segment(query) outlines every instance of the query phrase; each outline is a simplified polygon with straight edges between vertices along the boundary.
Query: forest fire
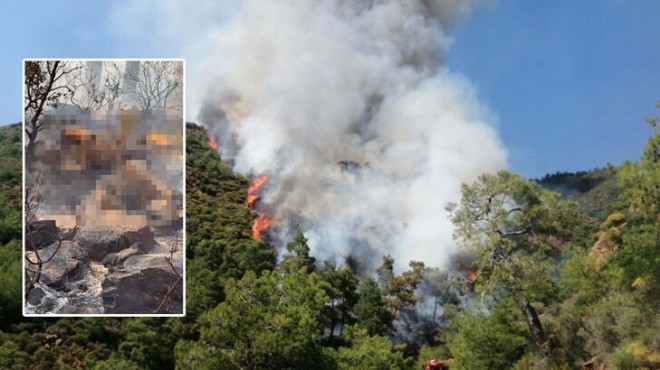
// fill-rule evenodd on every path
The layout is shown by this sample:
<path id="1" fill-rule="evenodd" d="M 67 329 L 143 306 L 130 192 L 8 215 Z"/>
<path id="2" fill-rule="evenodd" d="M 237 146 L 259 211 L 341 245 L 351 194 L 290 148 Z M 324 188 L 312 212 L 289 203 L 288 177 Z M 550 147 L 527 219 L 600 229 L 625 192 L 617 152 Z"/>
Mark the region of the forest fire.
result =
<path id="1" fill-rule="evenodd" d="M 269 180 L 268 176 L 263 175 L 256 178 L 252 182 L 248 190 L 247 201 L 247 206 L 252 209 L 254 205 L 259 198 L 262 188 Z M 272 216 L 266 213 L 261 213 L 255 221 L 252 228 L 252 235 L 255 240 L 262 240 L 262 234 L 272 225 Z"/>
<path id="2" fill-rule="evenodd" d="M 253 239 L 261 241 L 263 232 L 264 232 L 271 226 L 272 222 L 272 217 L 266 213 L 261 213 L 255 221 L 252 228 L 252 233 Z"/>
<path id="3" fill-rule="evenodd" d="M 218 145 L 216 140 L 212 137 L 210 137 L 208 141 L 208 144 L 212 149 L 217 150 Z"/>
<path id="4" fill-rule="evenodd" d="M 467 274 L 467 280 L 468 284 L 473 285 L 477 278 L 477 274 L 475 270 L 474 269 L 470 269 Z"/>
<path id="5" fill-rule="evenodd" d="M 247 203 L 248 207 L 252 208 L 255 202 L 259 199 L 260 195 L 260 190 L 263 185 L 268 181 L 268 176 L 260 176 L 255 179 L 251 184 L 248 190 Z"/>

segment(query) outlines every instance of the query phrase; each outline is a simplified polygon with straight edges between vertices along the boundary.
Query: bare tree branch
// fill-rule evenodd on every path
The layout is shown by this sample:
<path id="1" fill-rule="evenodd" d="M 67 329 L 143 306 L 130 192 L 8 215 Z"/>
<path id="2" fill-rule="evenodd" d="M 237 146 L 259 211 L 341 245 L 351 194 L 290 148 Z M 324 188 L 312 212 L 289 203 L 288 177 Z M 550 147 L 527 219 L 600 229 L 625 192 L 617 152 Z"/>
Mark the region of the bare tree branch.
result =
<path id="1" fill-rule="evenodd" d="M 174 242 L 169 251 L 171 256 L 164 258 L 167 262 L 176 276 L 177 276 L 177 280 L 172 284 L 168 288 L 161 302 L 157 308 L 153 312 L 158 314 L 165 304 L 169 305 L 172 298 L 172 294 L 175 288 L 183 279 L 182 274 L 177 271 L 173 264 L 173 258 L 174 253 L 178 250 L 179 242 L 179 235 L 177 232 Z"/>
<path id="2" fill-rule="evenodd" d="M 25 66 L 25 105 L 24 109 L 26 114 L 27 122 L 25 131 L 29 140 L 29 146 L 35 142 L 38 134 L 44 129 L 41 119 L 44 109 L 48 106 L 57 106 L 60 100 L 69 93 L 65 87 L 59 85 L 61 79 L 78 70 L 81 67 L 71 67 L 70 63 L 65 61 L 51 60 L 53 61 L 26 61 Z M 62 93 L 60 90 L 66 90 Z"/>
<path id="3" fill-rule="evenodd" d="M 177 62 L 165 61 L 148 61 L 140 63 L 136 69 L 126 69 L 125 76 L 127 82 L 125 86 L 125 92 L 133 95 L 141 110 L 147 110 L 157 108 L 169 108 L 180 109 L 182 103 L 178 102 L 172 105 L 168 105 L 172 96 L 178 94 L 182 88 L 180 81 L 180 73 Z"/>

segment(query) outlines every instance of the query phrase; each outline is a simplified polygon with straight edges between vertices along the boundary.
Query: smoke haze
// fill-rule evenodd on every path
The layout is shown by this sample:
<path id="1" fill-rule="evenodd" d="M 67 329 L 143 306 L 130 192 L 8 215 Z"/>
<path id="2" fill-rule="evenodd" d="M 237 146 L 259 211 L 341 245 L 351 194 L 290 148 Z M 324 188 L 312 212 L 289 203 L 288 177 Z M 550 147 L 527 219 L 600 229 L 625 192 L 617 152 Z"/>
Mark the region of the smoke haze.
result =
<path id="1" fill-rule="evenodd" d="M 256 208 L 273 214 L 273 243 L 280 247 L 290 240 L 299 226 L 308 238 L 314 256 L 339 262 L 350 253 L 378 264 L 383 254 L 391 254 L 401 267 L 414 258 L 436 267 L 446 265 L 455 248 L 451 225 L 443 206 L 460 198 L 460 183 L 473 181 L 480 174 L 505 168 L 507 155 L 490 116 L 478 102 L 468 81 L 450 72 L 441 64 L 452 42 L 448 33 L 454 24 L 468 15 L 480 2 L 417 0 L 305 1 L 275 0 L 271 1 L 245 1 L 222 6 L 200 1 L 183 9 L 167 1 L 155 16 L 180 30 L 187 38 L 171 40 L 189 59 L 188 114 L 207 127 L 218 143 L 220 154 L 237 172 L 249 176 L 269 175 Z M 141 4 L 117 12 L 118 20 L 139 16 Z"/>

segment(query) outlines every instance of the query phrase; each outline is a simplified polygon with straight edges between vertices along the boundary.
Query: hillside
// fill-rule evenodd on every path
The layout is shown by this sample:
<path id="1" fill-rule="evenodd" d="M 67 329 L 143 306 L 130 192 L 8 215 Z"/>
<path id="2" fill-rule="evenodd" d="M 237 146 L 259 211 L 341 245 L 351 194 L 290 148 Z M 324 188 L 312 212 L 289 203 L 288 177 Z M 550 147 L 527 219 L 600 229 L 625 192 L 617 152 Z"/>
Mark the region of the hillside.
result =
<path id="1" fill-rule="evenodd" d="M 150 368 L 171 367 L 174 360 L 173 350 L 177 340 L 196 336 L 195 321 L 201 313 L 215 306 L 224 299 L 224 283 L 229 277 L 239 278 L 248 270 L 259 271 L 274 266 L 274 255 L 269 246 L 251 239 L 251 224 L 255 216 L 244 205 L 248 183 L 246 179 L 235 175 L 221 162 L 217 153 L 208 147 L 205 131 L 199 126 L 187 125 L 187 272 L 187 315 L 183 320 L 139 319 L 26 319 L 21 316 L 20 189 L 21 147 L 20 125 L 0 127 L 0 173 L 2 180 L 0 187 L 0 282 L 3 287 L 0 293 L 0 368 L 71 368 L 101 366 L 109 368 L 132 368 L 136 366 Z"/>
<path id="2" fill-rule="evenodd" d="M 21 317 L 20 168 L 20 126 L 0 127 L 2 183 L 0 187 L 0 307 L 0 369 L 88 369 L 309 369 L 418 369 L 431 358 L 444 359 L 452 357 L 450 369 L 512 368 L 578 368 L 582 366 L 626 368 L 657 368 L 660 364 L 660 322 L 658 312 L 660 273 L 657 178 L 660 135 L 652 137 L 640 162 L 626 164 L 616 171 L 601 169 L 573 174 L 563 173 L 547 176 L 534 183 L 507 172 L 484 176 L 463 188 L 463 200 L 451 208 L 453 221 L 464 243 L 478 249 L 477 257 L 462 257 L 461 270 L 445 271 L 425 267 L 423 261 L 410 261 L 410 270 L 394 272 L 394 260 L 387 255 L 373 276 L 365 277 L 358 261 L 350 261 L 343 267 L 311 257 L 306 237 L 299 231 L 276 264 L 275 252 L 268 244 L 253 239 L 251 228 L 257 214 L 246 205 L 249 180 L 232 172 L 210 145 L 203 127 L 187 124 L 187 197 L 186 202 L 187 316 L 183 318 L 26 318 Z M 582 211 L 602 220 L 615 210 L 600 227 L 584 222 L 577 205 L 564 199 L 578 200 Z M 510 203 L 488 194 L 501 194 L 521 207 L 510 208 Z M 562 192 L 563 199 L 538 186 Z M 512 233 L 501 232 L 500 225 L 511 227 Z M 490 218 L 490 223 L 474 222 L 482 217 Z M 599 248 L 608 252 L 595 255 Z"/>
<path id="3" fill-rule="evenodd" d="M 613 206 L 622 190 L 617 183 L 616 170 L 615 166 L 607 168 L 599 168 L 587 171 L 581 171 L 573 173 L 565 172 L 558 172 L 554 174 L 549 174 L 540 179 L 533 180 L 547 190 L 558 192 L 566 199 L 577 201 L 580 205 L 583 212 L 587 215 L 595 218 L 602 223 L 613 210 Z"/>

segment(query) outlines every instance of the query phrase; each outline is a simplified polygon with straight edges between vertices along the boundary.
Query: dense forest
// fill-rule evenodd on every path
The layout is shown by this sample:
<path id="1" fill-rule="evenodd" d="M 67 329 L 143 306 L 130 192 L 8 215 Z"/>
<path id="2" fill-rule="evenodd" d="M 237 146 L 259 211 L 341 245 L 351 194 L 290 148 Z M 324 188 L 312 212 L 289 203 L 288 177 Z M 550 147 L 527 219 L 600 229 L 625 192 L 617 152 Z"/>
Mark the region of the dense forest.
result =
<path id="1" fill-rule="evenodd" d="M 0 369 L 53 369 L 57 368 L 128 369 L 420 369 L 431 357 L 447 361 L 451 369 L 485 369 L 660 368 L 660 134 L 652 121 L 654 131 L 639 161 L 576 174 L 559 173 L 533 182 L 507 172 L 484 175 L 472 184 L 463 184 L 461 201 L 446 207 L 455 226 L 455 237 L 465 250 L 452 272 L 426 267 L 422 261 L 409 261 L 409 269 L 398 273 L 393 259 L 387 255 L 373 275 L 359 270 L 360 263 L 350 259 L 340 266 L 310 256 L 306 236 L 299 232 L 279 258 L 269 244 L 252 238 L 251 227 L 257 214 L 245 205 L 249 181 L 233 172 L 209 145 L 204 128 L 187 124 L 187 316 L 180 318 L 23 318 L 21 314 L 20 125 L 0 128 Z"/>

